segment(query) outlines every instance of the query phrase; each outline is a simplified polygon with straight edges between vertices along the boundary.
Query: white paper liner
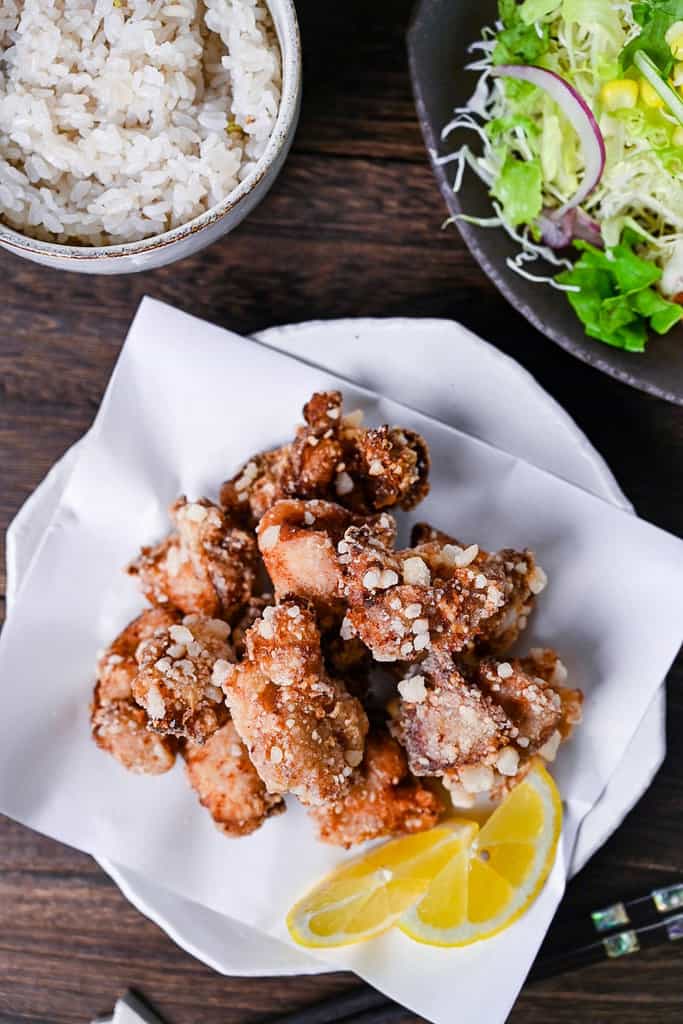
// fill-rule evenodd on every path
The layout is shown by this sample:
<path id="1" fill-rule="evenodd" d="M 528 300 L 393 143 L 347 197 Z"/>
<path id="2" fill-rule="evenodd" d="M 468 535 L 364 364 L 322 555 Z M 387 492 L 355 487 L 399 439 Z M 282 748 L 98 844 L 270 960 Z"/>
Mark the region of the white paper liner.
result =
<path id="1" fill-rule="evenodd" d="M 22 684 L 7 687 L 0 748 L 0 808 L 20 821 L 90 852 L 132 867 L 171 889 L 282 938 L 283 913 L 303 889 L 345 855 L 316 843 L 299 807 L 247 839 L 230 842 L 215 832 L 178 770 L 155 780 L 129 776 L 94 747 L 88 733 L 87 707 L 95 651 L 140 608 L 140 599 L 120 569 L 138 545 L 166 532 L 164 507 L 178 492 L 215 494 L 218 484 L 252 452 L 288 438 L 296 411 L 313 390 L 335 385 L 334 378 L 152 302 L 145 302 L 133 327 L 94 428 L 91 443 L 74 470 L 48 534 L 44 538 L 0 643 L 0 673 Z M 675 590 L 683 568 L 682 543 L 523 462 L 369 393 L 344 385 L 348 406 L 364 406 L 372 422 L 397 422 L 425 433 L 434 456 L 433 493 L 416 514 L 486 547 L 533 545 L 552 580 L 523 646 L 552 643 L 562 651 L 575 684 L 587 690 L 586 722 L 558 760 L 557 778 L 568 805 L 562 851 L 548 885 L 534 907 L 513 929 L 488 943 L 458 952 L 418 947 L 397 934 L 324 957 L 335 966 L 346 966 L 434 1021 L 451 1019 L 455 984 L 461 1021 L 504 1020 L 560 896 L 577 825 L 605 786 L 675 654 L 681 638 Z M 496 991 L 484 981 L 493 961 L 496 965 Z"/>

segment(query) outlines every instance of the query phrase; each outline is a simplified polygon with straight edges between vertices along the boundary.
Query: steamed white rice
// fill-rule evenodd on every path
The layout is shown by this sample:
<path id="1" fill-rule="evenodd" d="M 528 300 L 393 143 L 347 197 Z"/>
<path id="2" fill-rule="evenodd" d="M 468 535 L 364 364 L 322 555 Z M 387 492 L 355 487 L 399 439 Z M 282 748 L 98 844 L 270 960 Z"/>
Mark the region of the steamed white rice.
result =
<path id="1" fill-rule="evenodd" d="M 269 12 L 260 0 L 0 0 L 0 217 L 8 225 L 38 239 L 98 245 L 133 241 L 179 226 L 221 201 L 247 176 L 265 150 L 277 116 L 281 84 L 280 55 Z"/>

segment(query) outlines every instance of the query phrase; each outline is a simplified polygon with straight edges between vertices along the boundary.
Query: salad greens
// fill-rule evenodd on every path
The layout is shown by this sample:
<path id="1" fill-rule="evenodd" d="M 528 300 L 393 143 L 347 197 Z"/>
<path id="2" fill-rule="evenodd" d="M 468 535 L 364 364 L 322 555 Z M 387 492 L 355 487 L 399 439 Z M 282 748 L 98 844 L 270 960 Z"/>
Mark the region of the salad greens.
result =
<path id="1" fill-rule="evenodd" d="M 522 63 L 535 63 L 549 49 L 549 31 L 546 25 L 539 26 L 539 31 L 535 28 L 533 18 L 530 24 L 523 18 L 522 9 L 516 0 L 499 0 L 499 15 L 503 27 L 497 34 L 495 47 L 492 57 L 494 64 Z"/>
<path id="2" fill-rule="evenodd" d="M 683 311 L 675 300 L 683 297 L 683 0 L 498 0 L 499 21 L 484 31 L 472 69 L 481 75 L 471 100 L 444 129 L 444 138 L 457 129 L 476 130 L 484 151 L 474 152 L 466 145 L 444 159 L 457 161 L 456 190 L 467 167 L 475 171 L 488 187 L 497 216 L 480 221 L 484 227 L 502 226 L 520 247 L 507 265 L 527 279 L 563 290 L 589 336 L 635 353 L 644 349 L 649 331 L 662 335 L 682 319 Z M 566 102 L 543 86 L 540 72 L 553 74 L 591 115 L 603 158 L 597 173 L 588 180 L 589 152 L 585 128 L 582 136 Z M 500 65 L 522 65 L 526 75 L 495 77 Z M 530 272 L 537 260 L 550 266 L 546 273 Z M 592 189 L 580 191 L 581 183 L 595 179 Z M 595 168 L 595 140 L 590 167 Z"/>
<path id="3" fill-rule="evenodd" d="M 683 0 L 645 0 L 632 5 L 634 19 L 641 28 L 641 32 L 625 47 L 620 55 L 620 63 L 622 71 L 628 71 L 634 62 L 635 54 L 642 49 L 657 67 L 663 76 L 668 76 L 674 65 L 674 58 L 666 38 L 666 32 L 678 21 L 683 21 Z"/>
<path id="4" fill-rule="evenodd" d="M 658 334 L 664 334 L 683 318 L 683 307 L 663 298 L 653 286 L 661 279 L 662 271 L 652 263 L 639 257 L 634 251 L 634 247 L 641 239 L 634 231 L 626 229 L 620 244 L 606 251 L 578 239 L 574 244 L 582 254 L 571 270 L 567 270 L 558 275 L 558 281 L 564 285 L 578 286 L 579 290 L 567 293 L 568 299 L 585 328 L 587 334 L 611 346 L 634 352 L 641 352 L 645 349 L 648 326 Z"/>
<path id="5" fill-rule="evenodd" d="M 514 227 L 521 224 L 533 222 L 541 212 L 543 203 L 542 192 L 542 173 L 539 159 L 524 162 L 507 158 L 491 190 L 493 196 L 500 201 L 506 221 Z"/>

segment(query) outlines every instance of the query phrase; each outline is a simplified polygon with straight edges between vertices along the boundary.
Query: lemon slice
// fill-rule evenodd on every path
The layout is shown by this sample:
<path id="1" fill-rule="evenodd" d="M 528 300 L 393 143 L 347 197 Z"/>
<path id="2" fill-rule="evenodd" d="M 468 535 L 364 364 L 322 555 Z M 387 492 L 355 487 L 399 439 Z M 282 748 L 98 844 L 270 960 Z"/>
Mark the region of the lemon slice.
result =
<path id="1" fill-rule="evenodd" d="M 406 911 L 398 923 L 404 933 L 422 943 L 450 947 L 467 945 L 489 937 L 503 930 L 524 913 L 539 893 L 553 864 L 562 821 L 562 809 L 558 791 L 550 775 L 540 764 L 506 798 L 480 829 L 472 822 L 469 843 L 462 845 L 435 876 L 424 893 Z"/>
<path id="2" fill-rule="evenodd" d="M 300 945 L 310 948 L 329 948 L 360 942 L 386 931 L 429 890 L 430 884 L 460 853 L 469 849 L 475 838 L 477 827 L 473 822 L 452 821 L 425 832 L 391 841 L 373 849 L 367 854 L 343 865 L 313 888 L 288 914 L 287 925 L 292 939 Z"/>

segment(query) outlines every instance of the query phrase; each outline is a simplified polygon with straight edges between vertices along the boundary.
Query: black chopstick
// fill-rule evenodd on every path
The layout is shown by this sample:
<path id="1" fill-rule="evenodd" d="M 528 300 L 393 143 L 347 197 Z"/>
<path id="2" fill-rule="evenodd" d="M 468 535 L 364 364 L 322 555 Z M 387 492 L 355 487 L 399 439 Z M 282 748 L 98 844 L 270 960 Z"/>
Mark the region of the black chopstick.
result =
<path id="1" fill-rule="evenodd" d="M 269 1018 L 269 1024 L 328 1024 L 349 1018 L 357 1019 L 368 1011 L 374 1011 L 388 1005 L 397 1006 L 398 1004 L 393 1003 L 383 994 L 367 985 L 355 986 L 348 991 L 310 1005 L 302 1009 L 273 1018 Z"/>
<path id="2" fill-rule="evenodd" d="M 651 892 L 629 901 L 620 901 L 576 919 L 572 922 L 559 924 L 553 928 L 528 976 L 527 981 L 534 982 L 605 960 L 617 959 L 640 951 L 683 939 L 683 882 Z M 267 1024 L 351 1024 L 388 1024 L 411 1012 L 366 984 L 290 1013 L 269 1019 Z"/>

